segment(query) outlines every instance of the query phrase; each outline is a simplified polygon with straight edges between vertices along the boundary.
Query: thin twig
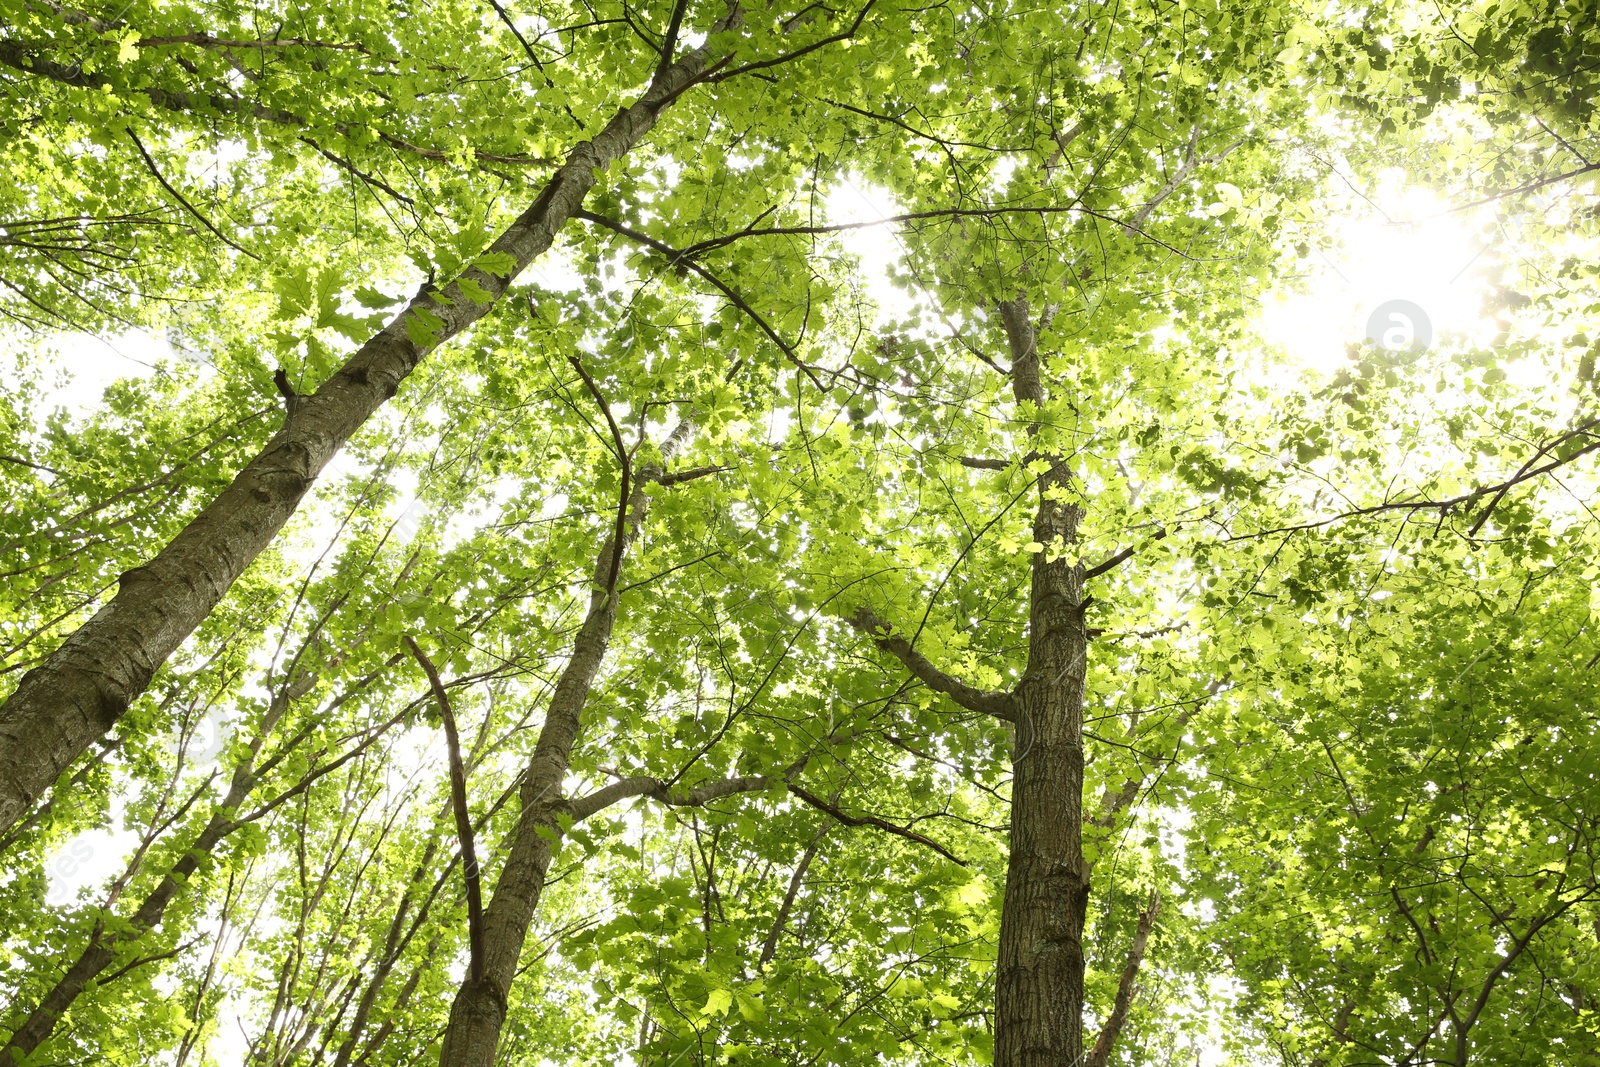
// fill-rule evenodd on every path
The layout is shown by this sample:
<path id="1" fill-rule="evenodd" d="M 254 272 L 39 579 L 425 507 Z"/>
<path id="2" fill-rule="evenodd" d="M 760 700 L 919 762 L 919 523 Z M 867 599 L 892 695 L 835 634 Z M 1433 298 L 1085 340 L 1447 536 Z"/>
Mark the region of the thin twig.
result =
<path id="1" fill-rule="evenodd" d="M 403 640 L 428 677 L 444 729 L 448 748 L 451 797 L 459 840 L 468 909 L 470 960 L 470 977 L 473 982 L 481 981 L 485 975 L 486 953 L 481 887 L 478 862 L 476 857 L 474 832 L 466 795 L 465 772 L 456 722 L 447 693 L 435 666 L 412 637 L 406 634 Z"/>
<path id="2" fill-rule="evenodd" d="M 812 366 L 804 361 L 793 347 L 777 332 L 775 328 L 742 297 L 707 268 L 695 261 L 691 254 L 677 250 L 662 242 L 613 219 L 582 209 L 572 211 L 572 217 L 594 223 L 648 247 L 668 258 L 669 267 L 684 267 L 693 271 L 716 287 L 735 307 L 753 321 L 783 353 L 787 359 L 805 374 L 820 391 L 827 389 Z"/>
<path id="3" fill-rule="evenodd" d="M 172 186 L 161 174 L 150 154 L 130 126 L 126 131 L 151 173 L 166 191 L 222 242 L 253 259 L 260 261 L 261 257 L 229 239 Z"/>

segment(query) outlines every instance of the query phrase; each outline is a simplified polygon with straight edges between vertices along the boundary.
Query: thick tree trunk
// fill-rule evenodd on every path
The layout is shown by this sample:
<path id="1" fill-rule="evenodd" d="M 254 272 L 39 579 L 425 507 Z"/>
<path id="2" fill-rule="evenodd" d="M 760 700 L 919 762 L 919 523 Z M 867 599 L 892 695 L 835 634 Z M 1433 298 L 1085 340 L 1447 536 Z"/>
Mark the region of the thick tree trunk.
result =
<path id="1" fill-rule="evenodd" d="M 274 538 L 332 455 L 390 398 L 427 353 L 483 316 L 522 270 L 545 249 L 594 183 L 594 171 L 625 155 L 653 127 L 660 112 L 704 70 L 707 55 L 702 47 L 660 70 L 642 99 L 617 113 L 599 134 L 575 147 L 534 203 L 489 247 L 500 275 L 472 266 L 439 294 L 423 291 L 311 396 L 290 399 L 284 426 L 231 484 L 148 563 L 122 575 L 117 595 L 26 676 L 0 710 L 0 834 L 22 818 L 53 782 L 91 743 L 114 726 L 164 662 L 208 615 L 240 574 Z"/>
<path id="2" fill-rule="evenodd" d="M 996 978 L 995 1067 L 1080 1067 L 1083 1051 L 1084 956 L 1082 938 L 1089 897 L 1089 871 L 1082 852 L 1083 710 L 1087 641 L 1083 612 L 1083 571 L 1063 549 L 1076 540 L 1080 508 L 1058 498 L 1071 484 L 1070 467 L 1063 457 L 1047 446 L 1038 455 L 1051 466 L 1040 478 L 1033 538 L 1047 547 L 1032 558 L 1028 668 L 1015 691 L 1019 744 L 1013 777 L 1010 850 Z M 1044 402 L 1035 334 L 1025 300 L 1019 299 L 1000 305 L 1010 347 L 1014 395 L 1019 402 Z"/>
<path id="3" fill-rule="evenodd" d="M 469 976 L 462 984 L 452 1006 L 440 1059 L 441 1067 L 492 1067 L 508 1007 L 508 997 L 526 938 L 542 893 L 556 842 L 564 831 L 558 817 L 571 811 L 561 788 L 582 723 L 582 714 L 610 641 L 616 619 L 618 598 L 613 582 L 608 590 L 606 579 L 641 529 L 648 505 L 647 486 L 661 471 L 643 472 L 631 492 L 620 547 L 609 537 L 597 552 L 591 605 L 573 645 L 572 654 L 558 681 L 520 793 L 521 814 L 512 835 L 510 851 L 483 917 L 485 958 L 482 978 L 475 981 Z M 681 451 L 695 429 L 687 418 L 674 429 L 661 447 L 663 465 Z"/>

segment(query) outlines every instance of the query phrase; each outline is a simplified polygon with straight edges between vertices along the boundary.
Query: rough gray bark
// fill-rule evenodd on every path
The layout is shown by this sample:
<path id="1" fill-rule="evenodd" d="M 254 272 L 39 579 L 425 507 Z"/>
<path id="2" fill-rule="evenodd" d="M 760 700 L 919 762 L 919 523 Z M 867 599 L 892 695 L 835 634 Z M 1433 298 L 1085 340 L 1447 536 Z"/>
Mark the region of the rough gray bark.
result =
<path id="1" fill-rule="evenodd" d="M 1082 1018 L 1084 973 L 1083 932 L 1089 897 L 1089 870 L 1082 851 L 1084 761 L 1082 727 L 1087 644 L 1083 599 L 1083 569 L 1061 547 L 1075 542 L 1082 509 L 1059 498 L 1072 484 L 1067 458 L 1046 447 L 1038 456 L 1050 464 L 1039 480 L 1033 539 L 1057 550 L 1033 553 L 1027 668 L 1014 693 L 1020 738 L 1027 738 L 1013 773 L 1010 851 L 996 975 L 995 1065 L 1004 1067 L 1077 1067 L 1083 1056 Z M 1020 298 L 1000 305 L 1011 356 L 1013 393 L 1018 403 L 1042 404 L 1045 398 L 1035 332 L 1026 301 Z"/>
<path id="2" fill-rule="evenodd" d="M 482 318 L 526 266 L 544 251 L 594 183 L 594 171 L 625 155 L 655 124 L 661 111 L 705 70 L 707 53 L 697 48 L 675 63 L 663 65 L 640 100 L 618 112 L 594 139 L 577 144 L 533 204 L 487 250 L 512 264 L 502 275 L 472 266 L 440 292 L 424 289 L 379 333 L 364 344 L 314 395 L 293 399 L 282 428 L 226 489 L 149 562 L 122 575 L 117 594 L 38 666 L 27 673 L 0 711 L 0 834 L 24 817 L 50 785 L 97 738 L 108 732 L 149 684 L 155 672 L 206 617 L 238 577 L 277 534 L 330 458 L 390 398 L 428 352 Z M 484 304 L 468 296 L 463 287 L 489 296 Z"/>
<path id="3" fill-rule="evenodd" d="M 521 813 L 511 836 L 510 850 L 483 916 L 484 940 L 483 974 L 463 981 L 452 1005 L 440 1059 L 441 1067 L 492 1067 L 508 1007 L 508 997 L 528 931 L 542 895 L 556 840 L 563 834 L 562 816 L 572 817 L 575 805 L 562 796 L 562 785 L 582 723 L 582 715 L 610 641 L 617 616 L 616 568 L 641 528 L 649 504 L 648 485 L 662 476 L 661 466 L 640 472 L 630 494 L 624 523 L 597 551 L 590 605 L 551 698 L 540 735 L 520 790 Z M 684 448 L 694 431 L 693 423 L 685 418 L 661 445 L 662 467 Z M 641 780 L 638 795 L 649 792 L 647 780 Z"/>

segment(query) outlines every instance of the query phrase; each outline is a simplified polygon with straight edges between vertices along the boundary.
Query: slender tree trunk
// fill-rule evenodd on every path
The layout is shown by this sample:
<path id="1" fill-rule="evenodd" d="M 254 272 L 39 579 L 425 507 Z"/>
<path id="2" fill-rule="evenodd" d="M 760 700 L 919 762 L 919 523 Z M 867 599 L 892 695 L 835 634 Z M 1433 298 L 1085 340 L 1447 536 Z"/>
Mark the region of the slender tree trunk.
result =
<path id="1" fill-rule="evenodd" d="M 776 953 L 781 936 L 792 912 L 793 907 L 806 874 L 817 853 L 823 839 L 832 827 L 825 823 L 810 842 L 793 872 L 776 918 L 763 945 L 757 964 L 757 971 L 764 970 Z"/>
<path id="2" fill-rule="evenodd" d="M 333 1067 L 349 1067 L 357 1045 L 369 1021 L 377 999 L 411 937 L 419 925 L 411 920 L 413 892 L 426 885 L 425 878 L 437 849 L 437 841 L 429 843 L 402 896 L 387 932 L 382 955 L 359 999 L 354 1017 L 336 1053 Z M 432 899 L 431 895 L 421 904 L 419 918 L 426 915 Z"/>
<path id="3" fill-rule="evenodd" d="M 440 1057 L 441 1067 L 492 1067 L 508 1007 L 508 998 L 526 937 L 539 903 L 555 845 L 564 831 L 558 818 L 571 809 L 561 790 L 592 686 L 609 645 L 617 615 L 615 580 L 609 590 L 606 579 L 639 532 L 648 506 L 647 486 L 661 471 L 642 472 L 631 492 L 620 546 L 609 536 L 598 551 L 590 606 L 554 692 L 520 792 L 521 814 L 512 835 L 510 852 L 483 915 L 485 955 L 482 978 L 464 980 L 453 1003 Z M 663 465 L 681 451 L 695 429 L 687 418 L 674 429 L 661 447 Z"/>
<path id="4" fill-rule="evenodd" d="M 1119 979 L 1118 989 L 1111 1011 L 1086 1059 L 1086 1067 L 1108 1067 L 1112 1052 L 1129 1016 L 1137 989 L 1136 980 L 1161 904 L 1160 892 L 1152 891 L 1147 908 L 1139 917 L 1125 967 Z"/>
<path id="5" fill-rule="evenodd" d="M 120 949 L 158 927 L 173 899 L 208 858 L 215 847 L 242 824 L 235 819 L 238 809 L 259 782 L 255 763 L 266 740 L 294 699 L 304 695 L 315 684 L 315 675 L 301 675 L 277 692 L 247 755 L 231 776 L 229 791 L 176 863 L 143 901 L 131 917 L 108 930 L 103 921 L 97 923 L 84 950 L 0 1049 L 0 1063 L 19 1062 L 51 1036 L 58 1022 L 80 994 L 114 962 Z"/>
<path id="6" fill-rule="evenodd" d="M 215 845 L 237 825 L 219 810 L 208 822 L 191 846 L 143 902 L 133 916 L 113 934 L 97 923 L 88 945 L 0 1050 L 0 1063 L 20 1062 L 47 1040 L 61 1018 L 85 988 L 111 965 L 121 947 L 158 925 L 171 901 Z"/>
<path id="7" fill-rule="evenodd" d="M 438 293 L 422 290 L 398 316 L 359 349 L 314 395 L 288 398 L 285 424 L 233 482 L 149 562 L 122 575 L 117 594 L 38 666 L 27 673 L 0 710 L 0 834 L 22 818 L 64 770 L 98 737 L 111 729 L 165 661 L 208 615 L 242 572 L 273 539 L 331 457 L 396 391 L 427 353 L 483 316 L 527 265 L 544 252 L 593 184 L 595 171 L 624 156 L 653 128 L 661 111 L 705 69 L 707 52 L 701 47 L 662 67 L 638 102 L 620 110 L 597 136 L 576 146 L 536 200 L 489 248 L 495 273 L 473 266 Z"/>
<path id="8" fill-rule="evenodd" d="M 1032 555 L 1028 667 L 1015 692 L 1019 744 L 1013 777 L 1010 851 L 996 977 L 995 1067 L 1080 1067 L 1083 1051 L 1084 956 L 1082 938 L 1089 898 L 1089 871 L 1082 852 L 1083 712 L 1087 641 L 1083 610 L 1083 571 L 1063 549 L 1075 541 L 1081 508 L 1058 497 L 1071 485 L 1070 466 L 1062 455 L 1046 448 L 1039 456 L 1051 465 L 1040 477 L 1033 538 L 1047 548 Z M 1020 298 L 1000 305 L 1012 359 L 1013 390 L 1018 403 L 1045 401 L 1034 329 L 1026 302 Z M 1037 424 L 1029 436 L 1039 438 Z"/>

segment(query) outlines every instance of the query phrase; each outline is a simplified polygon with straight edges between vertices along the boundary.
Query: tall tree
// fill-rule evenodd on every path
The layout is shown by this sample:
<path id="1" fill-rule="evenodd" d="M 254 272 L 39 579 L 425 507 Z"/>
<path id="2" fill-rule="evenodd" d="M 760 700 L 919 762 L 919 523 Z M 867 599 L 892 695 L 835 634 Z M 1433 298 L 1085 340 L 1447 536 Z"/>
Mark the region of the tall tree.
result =
<path id="1" fill-rule="evenodd" d="M 171 326 L 172 362 L 111 390 L 93 415 L 50 414 L 48 349 L 29 347 L 0 430 L 3 674 L 22 681 L 3 716 L 30 723 L 0 755 L 25 769 L 0 838 L 0 1033 L 24 1062 L 169 1057 L 182 1064 L 491 1062 L 1132 1064 L 1178 1062 L 1582 1062 L 1593 1014 L 1589 690 L 1594 412 L 1587 28 L 1572 5 L 1261 5 L 882 7 L 843 9 L 468 3 L 318 10 L 25 5 L 0 17 L 1 164 L 21 178 L 0 188 L 0 312 L 32 324 Z M 1332 250 L 1329 216 L 1371 197 L 1396 166 L 1523 244 L 1489 253 L 1500 336 L 1394 353 L 1353 341 L 1340 374 L 1301 368 L 1254 331 L 1258 303 Z M 37 681 L 77 677 L 76 720 Z M 281 707 L 284 678 L 310 687 Z"/>
<path id="2" fill-rule="evenodd" d="M 661 114 L 719 65 L 721 79 L 786 66 L 860 33 L 871 7 L 823 23 L 809 14 L 743 34 L 737 13 L 702 14 L 705 40 L 679 54 L 679 31 L 685 26 L 686 4 L 672 8 L 657 62 L 642 92 L 569 152 L 529 205 L 485 248 L 464 254 L 445 285 L 424 284 L 404 308 L 305 397 L 282 372 L 275 376 L 286 410 L 281 429 L 220 494 L 158 553 L 120 577 L 118 593 L 20 681 L 0 711 L 0 825 L 10 826 L 28 810 L 60 772 L 118 720 L 160 667 L 283 526 L 328 461 L 396 391 L 427 354 L 483 317 L 534 259 L 543 254 L 595 184 L 596 174 L 623 158 L 654 128 Z"/>

